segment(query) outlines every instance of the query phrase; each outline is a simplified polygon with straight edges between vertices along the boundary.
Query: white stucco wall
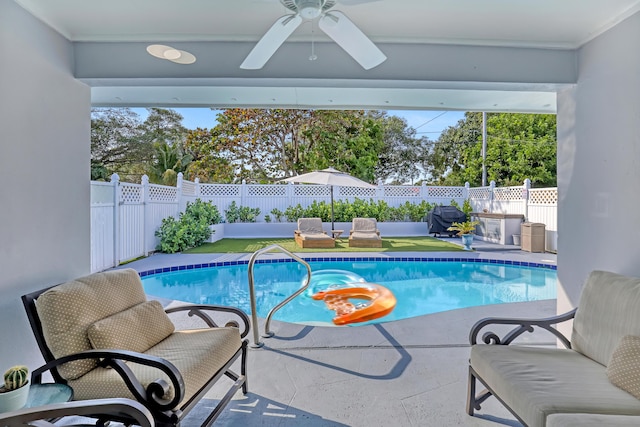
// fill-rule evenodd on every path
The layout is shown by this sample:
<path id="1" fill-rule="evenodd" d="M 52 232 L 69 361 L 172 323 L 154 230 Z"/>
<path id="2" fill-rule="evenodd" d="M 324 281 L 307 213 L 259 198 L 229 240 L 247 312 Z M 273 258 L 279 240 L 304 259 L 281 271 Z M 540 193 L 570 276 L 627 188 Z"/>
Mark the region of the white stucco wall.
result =
<path id="1" fill-rule="evenodd" d="M 88 273 L 90 268 L 89 182 L 90 124 L 90 89 L 72 77 L 73 56 L 70 43 L 28 14 L 11 0 L 0 0 L 0 265 L 0 333 L 3 344 L 0 348 L 0 369 L 19 362 L 37 368 L 41 360 L 19 297 L 24 293 Z"/>
<path id="2" fill-rule="evenodd" d="M 640 257 L 637 244 L 640 239 L 640 136 L 640 50 L 636 47 L 640 36 L 640 14 L 636 14 L 586 45 L 579 52 L 579 79 L 575 88 L 561 92 L 558 97 L 558 184 L 559 198 L 558 221 L 558 274 L 561 286 L 558 297 L 558 311 L 563 312 L 577 305 L 584 280 L 591 270 L 601 269 L 640 277 Z"/>

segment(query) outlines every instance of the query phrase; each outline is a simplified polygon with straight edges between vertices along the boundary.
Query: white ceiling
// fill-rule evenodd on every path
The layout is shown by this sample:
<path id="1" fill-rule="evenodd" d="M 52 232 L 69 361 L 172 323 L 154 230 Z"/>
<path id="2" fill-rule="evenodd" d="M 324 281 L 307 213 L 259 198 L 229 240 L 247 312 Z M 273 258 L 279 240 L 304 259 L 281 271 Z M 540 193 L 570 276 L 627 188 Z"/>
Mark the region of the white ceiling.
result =
<path id="1" fill-rule="evenodd" d="M 92 95 L 94 104 L 151 105 L 191 105 L 233 106 L 233 99 L 242 99 L 237 105 L 265 105 L 264 100 L 251 100 L 251 92 L 272 102 L 287 88 L 297 91 L 292 105 L 331 106 L 330 98 L 348 97 L 339 106 L 418 108 L 554 111 L 556 83 L 567 83 L 551 78 L 546 81 L 518 81 L 516 86 L 505 88 L 510 94 L 473 80 L 473 76 L 454 78 L 446 86 L 447 74 L 420 78 L 419 74 L 403 77 L 388 77 L 394 73 L 402 75 L 401 55 L 393 53 L 401 49 L 417 51 L 427 45 L 456 46 L 531 48 L 572 51 L 640 10 L 640 0 L 380 0 L 354 5 L 339 4 L 334 8 L 342 11 L 387 54 L 390 60 L 369 72 L 337 70 L 319 60 L 316 69 L 304 64 L 310 71 L 300 78 L 311 78 L 322 93 L 313 93 L 290 82 L 292 74 L 275 70 L 272 62 L 294 60 L 286 56 L 275 54 L 266 68 L 253 74 L 239 71 L 235 62 L 242 59 L 278 17 L 290 12 L 276 0 L 14 0 L 28 11 L 78 46 L 86 42 L 103 42 L 90 46 L 120 48 L 131 42 L 160 43 L 183 43 L 181 49 L 195 49 L 198 60 L 194 66 L 177 65 L 162 72 L 140 75 L 140 65 L 135 65 L 138 71 L 113 73 L 87 72 L 82 78 L 95 88 Z M 220 46 L 225 42 L 233 42 L 239 53 L 216 59 L 219 63 L 225 62 L 227 69 L 211 75 L 192 75 L 206 60 L 207 51 L 189 42 L 206 42 Z M 311 24 L 305 22 L 287 42 L 310 41 Z M 361 84 L 331 84 L 340 79 L 348 81 L 378 81 L 364 97 Z M 285 43 L 281 50 L 293 49 L 301 43 Z M 434 92 L 431 97 L 419 92 L 411 93 L 411 88 Z M 159 77 L 172 79 L 170 83 L 146 80 Z M 316 29 L 314 38 L 318 41 L 327 40 Z M 269 85 L 261 85 L 259 79 L 270 78 Z M 161 69 L 168 65 L 151 62 Z M 155 95 L 147 88 L 159 88 Z M 293 95 L 282 93 L 282 100 Z M 527 104 L 527 95 L 531 95 L 531 105 Z M 145 61 L 166 61 L 144 58 Z M 504 78 L 503 83 L 515 83 Z M 389 92 L 397 88 L 396 96 Z M 140 56 L 148 56 L 141 49 Z M 199 91 L 193 87 L 207 88 Z"/>
<path id="2" fill-rule="evenodd" d="M 538 47 L 577 48 L 630 15 L 640 10 L 640 1 L 636 0 L 378 0 L 367 3 L 349 6 L 338 3 L 334 8 L 343 11 L 375 42 L 434 43 Z M 277 18 L 290 12 L 276 0 L 44 0 L 16 0 L 19 4 L 72 41 L 257 41 Z M 295 33 L 297 40 L 309 40 L 311 27 L 307 23 Z"/>

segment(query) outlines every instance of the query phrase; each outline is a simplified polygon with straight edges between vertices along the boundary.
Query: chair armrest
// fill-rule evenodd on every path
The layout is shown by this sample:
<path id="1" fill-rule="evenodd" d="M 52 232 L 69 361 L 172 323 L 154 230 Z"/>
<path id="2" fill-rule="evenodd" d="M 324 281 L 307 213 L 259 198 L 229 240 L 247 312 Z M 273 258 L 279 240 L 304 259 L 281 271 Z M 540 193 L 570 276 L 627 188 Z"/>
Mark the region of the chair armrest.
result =
<path id="1" fill-rule="evenodd" d="M 226 312 L 231 313 L 239 317 L 243 324 L 243 328 L 239 331 L 242 339 L 248 334 L 250 326 L 249 318 L 245 312 L 235 307 L 216 305 L 204 304 L 198 305 L 194 304 L 192 305 L 186 305 L 169 308 L 165 310 L 166 314 L 183 311 L 188 311 L 188 317 L 196 316 L 201 318 L 210 328 L 214 328 L 218 326 L 205 311 Z M 225 326 L 234 326 L 239 328 L 238 322 L 233 321 L 225 323 Z"/>
<path id="2" fill-rule="evenodd" d="M 301 231 L 299 230 L 294 230 L 294 236 L 296 235 L 300 235 L 301 233 Z"/>
<path id="3" fill-rule="evenodd" d="M 32 425 L 56 427 L 51 423 L 45 420 L 69 416 L 96 416 L 112 418 L 133 418 L 140 427 L 155 427 L 154 419 L 148 409 L 141 404 L 131 399 L 117 398 L 114 399 L 100 399 L 76 401 L 54 404 L 45 405 L 37 407 L 18 410 L 0 414 L 0 425 L 6 425 L 10 426 L 19 425 L 25 425 L 38 420 L 38 424 Z"/>
<path id="4" fill-rule="evenodd" d="M 31 377 L 32 383 L 41 383 L 43 373 L 65 363 L 77 360 L 90 359 L 100 359 L 99 366 L 104 367 L 110 366 L 119 374 L 136 400 L 153 409 L 170 410 L 174 408 L 183 400 L 185 392 L 185 385 L 182 376 L 176 367 L 169 361 L 158 357 L 132 351 L 109 349 L 95 349 L 72 354 L 51 361 L 33 371 Z M 135 376 L 131 369 L 125 362 L 131 362 L 153 367 L 158 369 L 167 375 L 174 388 L 174 396 L 172 400 L 161 399 L 168 390 L 169 386 L 165 380 L 160 378 L 148 385 L 146 389 Z"/>
<path id="5" fill-rule="evenodd" d="M 574 318 L 577 309 L 573 309 L 572 311 L 556 316 L 540 319 L 495 318 L 486 318 L 479 321 L 472 327 L 469 336 L 470 345 L 476 345 L 478 335 L 483 328 L 490 325 L 519 325 L 507 333 L 502 339 L 495 332 L 487 332 L 482 335 L 482 340 L 485 344 L 508 345 L 525 332 L 534 332 L 534 326 L 548 331 L 557 337 L 563 344 L 567 348 L 571 348 L 570 341 L 561 333 L 556 329 L 551 326 Z"/>

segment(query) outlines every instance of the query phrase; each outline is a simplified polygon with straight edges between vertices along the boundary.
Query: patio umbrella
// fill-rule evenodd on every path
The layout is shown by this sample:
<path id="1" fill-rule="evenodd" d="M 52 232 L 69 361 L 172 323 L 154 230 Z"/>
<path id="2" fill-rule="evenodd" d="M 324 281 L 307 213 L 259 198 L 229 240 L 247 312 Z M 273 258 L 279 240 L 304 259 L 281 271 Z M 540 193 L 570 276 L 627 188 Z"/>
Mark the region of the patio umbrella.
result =
<path id="1" fill-rule="evenodd" d="M 331 212 L 332 232 L 334 229 L 334 210 L 333 185 L 350 187 L 373 188 L 377 188 L 377 186 L 368 183 L 350 175 L 332 168 L 328 168 L 319 171 L 315 171 L 281 180 L 281 182 L 306 183 L 311 184 L 321 184 L 330 186 L 331 206 Z"/>

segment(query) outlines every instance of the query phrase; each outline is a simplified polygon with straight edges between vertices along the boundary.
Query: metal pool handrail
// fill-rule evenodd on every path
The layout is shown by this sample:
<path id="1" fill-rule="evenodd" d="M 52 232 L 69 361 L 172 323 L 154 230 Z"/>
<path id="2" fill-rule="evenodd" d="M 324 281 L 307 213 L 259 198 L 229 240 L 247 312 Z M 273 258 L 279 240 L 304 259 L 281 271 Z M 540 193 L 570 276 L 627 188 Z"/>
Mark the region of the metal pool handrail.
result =
<path id="1" fill-rule="evenodd" d="M 254 252 L 251 257 L 248 264 L 248 279 L 249 285 L 253 335 L 254 342 L 251 346 L 255 348 L 261 347 L 265 344 L 259 341 L 259 335 L 254 280 L 253 267 L 258 256 L 271 251 L 277 250 L 289 256 L 306 267 L 307 271 L 307 277 L 302 287 L 270 310 L 265 321 L 265 332 L 262 337 L 270 337 L 274 335 L 269 329 L 271 319 L 274 313 L 308 288 L 311 278 L 311 267 L 305 260 L 276 244 L 274 244 Z"/>

